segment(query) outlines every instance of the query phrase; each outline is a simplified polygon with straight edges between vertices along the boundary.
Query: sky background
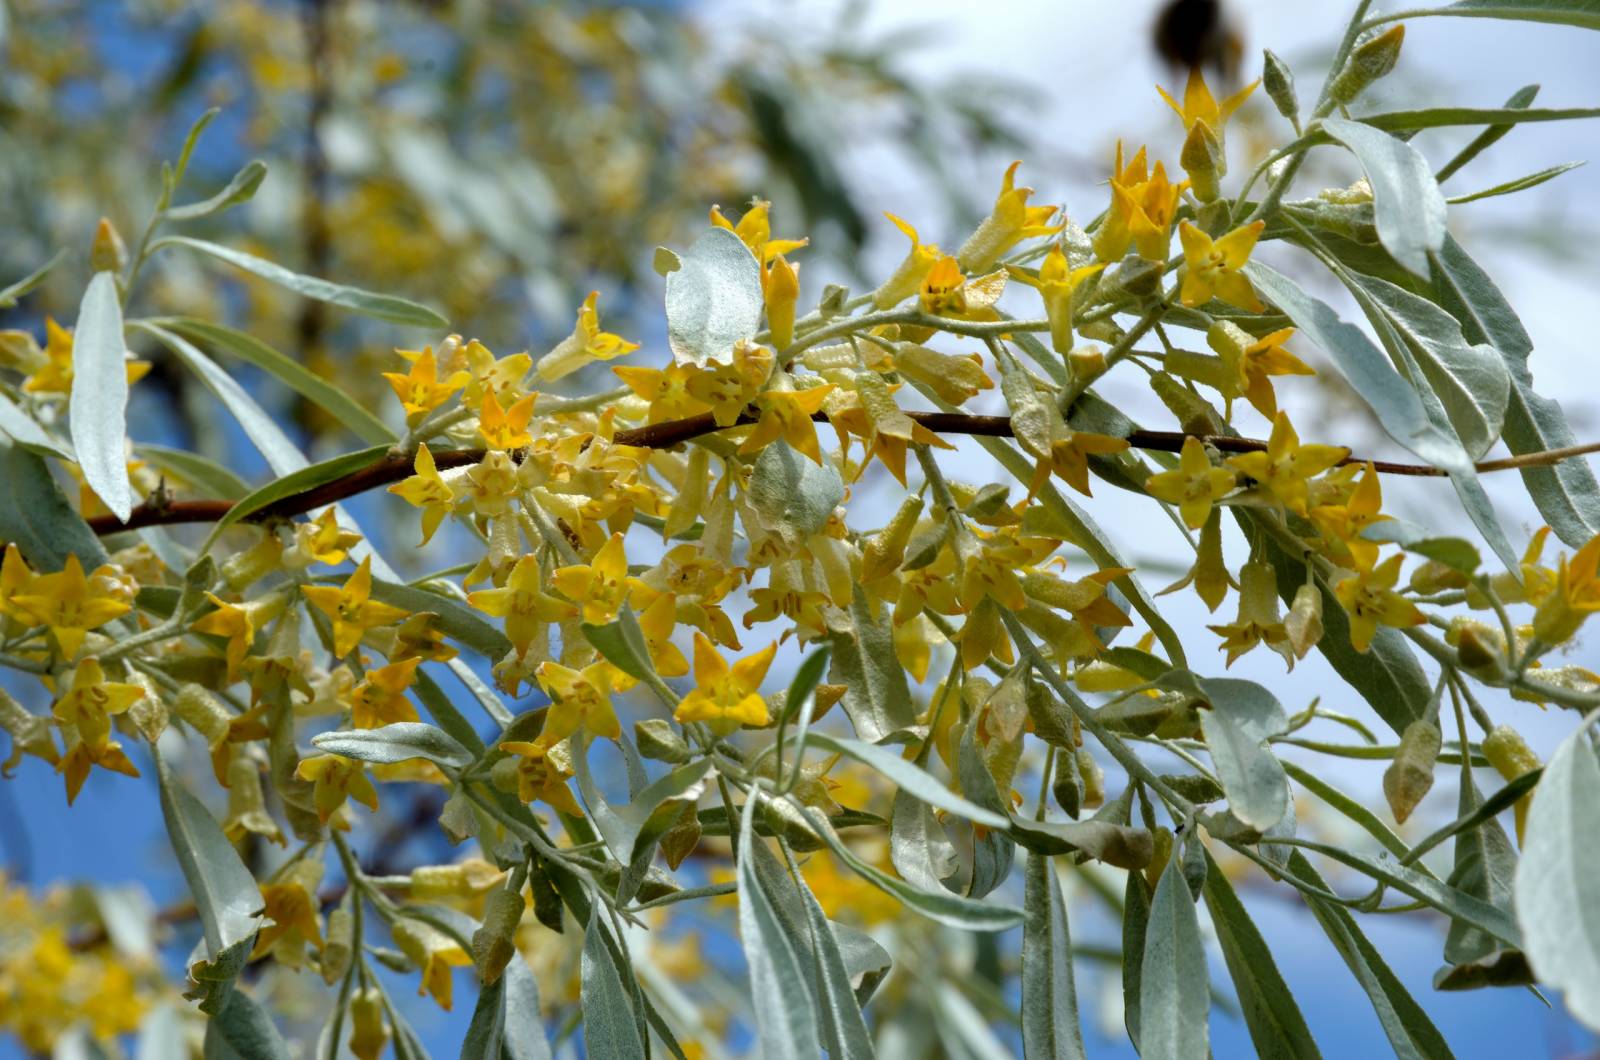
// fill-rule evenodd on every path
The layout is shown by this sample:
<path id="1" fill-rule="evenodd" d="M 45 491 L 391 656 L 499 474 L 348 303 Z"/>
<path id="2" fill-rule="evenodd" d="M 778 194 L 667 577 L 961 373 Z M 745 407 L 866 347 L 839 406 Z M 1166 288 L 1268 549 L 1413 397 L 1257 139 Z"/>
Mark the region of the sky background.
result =
<path id="1" fill-rule="evenodd" d="M 1158 3 L 1007 3 L 1003 7 L 945 0 L 881 0 L 868 8 L 868 34 L 924 27 L 911 68 L 924 81 L 986 92 L 996 75 L 1012 79 L 1029 91 L 1011 115 L 1037 146 L 1025 155 L 1021 178 L 1038 189 L 1034 202 L 1064 202 L 1075 221 L 1088 221 L 1105 205 L 1104 181 L 1115 139 L 1165 145 L 1168 164 L 1175 160 L 1179 123 L 1152 86 L 1179 87 L 1146 43 Z M 1590 165 L 1522 195 L 1451 208 L 1451 230 L 1494 276 L 1536 342 L 1532 364 L 1537 388 L 1561 399 L 1581 441 L 1600 435 L 1600 388 L 1595 385 L 1596 353 L 1585 311 L 1593 303 L 1597 267 L 1591 204 L 1600 192 L 1600 169 Z M 134 782 L 96 772 L 69 816 L 57 778 L 31 757 L 0 793 L 7 862 L 26 849 L 31 883 L 90 878 L 109 884 L 141 882 L 159 905 L 183 894 L 161 827 L 153 780 Z M 1409 24 L 1401 71 L 1374 92 L 1373 106 L 1404 96 L 1406 108 L 1443 100 L 1490 108 L 1530 81 L 1543 84 L 1538 106 L 1600 105 L 1600 34 L 1517 23 L 1440 19 Z M 1525 990 L 1506 990 L 1447 995 L 1430 990 L 1445 926 L 1435 918 L 1366 918 L 1362 925 L 1463 1057 L 1594 1055 L 1595 1040 Z M 1368 1004 L 1329 945 L 1286 889 L 1240 888 L 1327 1056 L 1385 1055 L 1388 1047 Z M 1255 77 L 1261 47 L 1269 46 L 1299 71 L 1302 96 L 1315 93 L 1325 52 L 1342 30 L 1349 4 L 1323 1 L 1236 0 L 1229 6 L 1244 41 L 1243 74 Z M 962 230 L 916 174 L 882 145 L 867 144 L 845 152 L 869 218 L 890 209 L 945 245 L 959 244 Z M 1447 191 L 1456 195 L 1565 161 L 1600 158 L 1600 123 L 1524 125 L 1451 181 Z M 1352 400 L 1331 399 L 1321 386 L 1289 380 L 1277 387 L 1304 438 L 1350 445 L 1365 455 L 1405 459 Z M 1329 706 L 1366 718 L 1372 713 L 1313 655 L 1285 677 L 1278 659 L 1258 652 L 1235 665 L 1233 673 L 1268 683 L 1292 713 L 1320 694 Z M 1145 502 L 1105 487 L 1089 509 L 1134 561 L 1178 554 L 1186 547 Z M 720 41 L 737 41 L 740 23 L 829 18 L 836 4 L 710 1 L 688 5 Z M 1386 511 L 1459 534 L 1466 523 L 1448 486 L 1420 479 L 1386 484 Z M 1094 1056 L 1132 1056 L 1102 977 L 1080 964 L 1084 1018 Z M 460 974 L 454 1016 L 414 1005 L 418 1028 L 439 1056 L 451 1055 L 471 1011 L 470 975 Z M 1569 712 L 1494 702 L 1544 756 L 1577 722 Z M 1540 523 L 1516 476 L 1486 481 L 1518 548 Z M 1439 782 L 1403 835 L 1414 839 L 1454 816 L 1454 780 L 1442 769 Z M 1164 599 L 1201 661 L 1214 642 L 1202 625 L 1215 621 L 1192 595 Z M 1136 419 L 1166 420 L 1132 373 L 1099 389 Z M 886 222 L 875 222 L 863 271 L 880 276 L 899 259 L 904 241 Z M 1370 804 L 1380 804 L 1380 766 L 1335 764 L 1335 781 Z M 1240 1021 L 1215 1014 L 1212 1039 L 1217 1057 L 1249 1055 L 1248 1038 Z M 996 186 L 1008 157 L 956 158 L 957 169 L 978 187 Z M 1449 157 L 1473 132 L 1445 130 L 1422 134 L 1415 143 L 1436 161 Z M 962 445 L 955 473 L 978 483 L 1002 478 L 975 447 Z M 1342 185 L 1358 174 L 1329 147 L 1307 172 Z M 1081 941 L 1115 943 L 1111 927 L 1088 914 L 1073 926 Z M 1247 170 L 1248 137 L 1231 138 L 1234 183 Z M 1594 631 L 1568 660 L 1600 669 Z M 1247 409 L 1238 426 L 1263 437 L 1267 425 Z M 1263 256 L 1292 273 L 1305 265 L 1281 252 Z M 1252 128 L 1282 138 L 1284 128 L 1273 115 Z M 1320 369 L 1328 362 L 1304 343 L 1295 352 Z M 1318 823 L 1335 830 L 1339 821 L 1319 814 Z M 0 1042 L 0 1056 L 22 1055 Z M 1213 982 L 1227 981 L 1219 962 Z"/>

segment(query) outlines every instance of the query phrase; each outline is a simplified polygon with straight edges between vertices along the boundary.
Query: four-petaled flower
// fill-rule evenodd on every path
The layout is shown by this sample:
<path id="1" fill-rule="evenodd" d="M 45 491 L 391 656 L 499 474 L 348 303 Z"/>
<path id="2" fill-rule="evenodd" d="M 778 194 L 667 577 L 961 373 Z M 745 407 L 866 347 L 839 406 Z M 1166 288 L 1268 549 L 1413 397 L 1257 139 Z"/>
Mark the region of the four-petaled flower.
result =
<path id="1" fill-rule="evenodd" d="M 1201 306 L 1214 298 L 1251 312 L 1261 312 L 1263 307 L 1248 279 L 1242 271 L 1266 223 L 1259 221 L 1238 228 L 1214 240 L 1201 229 L 1185 221 L 1178 227 L 1186 268 L 1180 291 L 1181 300 L 1185 306 Z"/>
<path id="2" fill-rule="evenodd" d="M 426 347 L 419 353 L 414 355 L 408 373 L 387 372 L 383 373 L 405 410 L 408 423 L 416 423 L 429 412 L 445 403 L 456 392 L 465 387 L 471 378 L 468 372 L 459 370 L 450 373 L 444 380 L 440 381 L 433 347 Z"/>
<path id="3" fill-rule="evenodd" d="M 144 689 L 136 684 L 108 681 L 103 669 L 97 659 L 90 657 L 79 662 L 74 670 L 71 687 L 53 706 L 52 713 L 62 724 L 75 726 L 81 741 L 93 751 L 103 751 L 109 744 L 111 716 L 124 713 L 145 695 Z"/>
<path id="4" fill-rule="evenodd" d="M 414 462 L 415 474 L 400 482 L 390 486 L 388 491 L 400 497 L 413 506 L 423 509 L 421 528 L 423 535 L 420 544 L 426 545 L 451 510 L 455 499 L 455 493 L 438 472 L 435 460 L 425 443 L 418 447 Z"/>
<path id="5" fill-rule="evenodd" d="M 563 595 L 581 606 L 584 621 L 593 624 L 610 622 L 627 599 L 629 591 L 627 561 L 622 533 L 615 533 L 596 552 L 590 564 L 565 566 L 557 569 L 552 576 L 553 584 Z"/>
<path id="6" fill-rule="evenodd" d="M 128 603 L 104 591 L 99 578 L 92 581 L 86 576 L 76 553 L 69 553 L 62 571 L 34 576 L 26 587 L 28 591 L 11 595 L 11 604 L 25 619 L 48 628 L 65 659 L 75 658 L 87 633 L 128 612 L 131 608 Z M 97 575 L 107 568 L 96 570 Z"/>
<path id="7" fill-rule="evenodd" d="M 1228 458 L 1228 464 L 1258 483 L 1290 511 L 1302 516 L 1307 514 L 1307 480 L 1335 466 L 1348 457 L 1349 449 L 1317 444 L 1300 445 L 1298 436 L 1286 414 L 1280 412 L 1275 420 L 1266 450 L 1241 454 Z"/>
<path id="8" fill-rule="evenodd" d="M 1185 437 L 1178 468 L 1153 474 L 1145 480 L 1145 489 L 1151 495 L 1178 506 L 1181 517 L 1190 529 L 1200 529 L 1205 523 L 1215 502 L 1228 494 L 1236 486 L 1237 476 L 1233 470 L 1213 465 L 1203 443 L 1196 436 Z"/>
<path id="9" fill-rule="evenodd" d="M 756 400 L 762 414 L 754 428 L 738 449 L 741 454 L 756 452 L 781 439 L 816 463 L 821 464 L 821 453 L 812 416 L 820 410 L 825 399 L 835 387 L 831 382 L 802 390 L 769 390 Z"/>
<path id="10" fill-rule="evenodd" d="M 520 653 L 525 650 L 548 624 L 572 613 L 571 606 L 543 592 L 541 572 L 535 555 L 523 555 L 514 566 L 503 587 L 474 591 L 466 597 L 470 605 L 495 617 L 504 618 L 506 636 Z"/>
<path id="11" fill-rule="evenodd" d="M 604 661 L 593 663 L 580 671 L 549 661 L 540 664 L 535 673 L 537 681 L 552 701 L 538 740 L 548 746 L 565 739 L 581 729 L 592 735 L 616 739 L 621 736 L 621 727 L 610 699 L 610 664 Z"/>
<path id="12" fill-rule="evenodd" d="M 694 658 L 696 687 L 680 701 L 674 716 L 681 722 L 709 722 L 715 730 L 730 732 L 741 725 L 762 726 L 769 721 L 768 707 L 758 690 L 774 658 L 777 646 L 775 641 L 765 649 L 730 666 L 706 637 L 696 631 L 694 646 Z"/>
<path id="13" fill-rule="evenodd" d="M 297 766 L 296 776 L 313 783 L 313 803 L 321 821 L 326 823 L 348 798 L 353 798 L 375 812 L 378 804 L 377 793 L 370 779 L 365 775 L 363 763 L 332 754 L 324 754 L 303 758 Z"/>
<path id="14" fill-rule="evenodd" d="M 1395 591 L 1404 555 L 1397 553 L 1372 569 L 1360 571 L 1335 584 L 1333 592 L 1348 614 L 1351 645 L 1364 654 L 1368 649 L 1379 625 L 1404 628 L 1425 623 L 1426 619 L 1418 607 Z"/>
<path id="15" fill-rule="evenodd" d="M 613 359 L 627 354 L 639 348 L 639 344 L 625 340 L 621 336 L 601 330 L 597 310 L 598 291 L 591 291 L 580 308 L 573 332 L 537 362 L 536 373 L 540 379 L 553 380 L 563 377 L 592 361 Z"/>
<path id="16" fill-rule="evenodd" d="M 498 745 L 500 750 L 517 755 L 519 797 L 524 803 L 543 802 L 562 813 L 581 815 L 582 811 L 567 785 L 567 780 L 574 774 L 570 764 L 569 745 L 564 741 L 548 743 L 541 741 L 505 741 Z"/>
<path id="17" fill-rule="evenodd" d="M 1560 644 L 1571 638 L 1590 614 L 1600 611 L 1600 535 L 1595 535 L 1570 558 L 1564 555 L 1559 558 L 1554 585 L 1539 606 L 1534 616 L 1533 627 L 1535 636 L 1547 644 Z"/>
<path id="18" fill-rule="evenodd" d="M 532 417 L 536 394 L 527 394 L 518 399 L 508 408 L 504 407 L 493 392 L 484 393 L 480 412 L 479 431 L 488 448 L 498 450 L 517 449 L 531 444 L 532 439 L 528 428 Z"/>
<path id="19" fill-rule="evenodd" d="M 334 654 L 342 658 L 350 653 L 368 630 L 396 623 L 407 617 L 408 612 L 403 608 L 371 599 L 371 557 L 366 557 L 342 587 L 322 586 L 303 586 L 300 591 L 308 600 L 331 619 L 333 628 Z"/>
<path id="20" fill-rule="evenodd" d="M 367 671 L 365 678 L 350 691 L 351 723 L 356 728 L 364 729 L 375 728 L 398 722 L 413 722 L 419 720 L 418 712 L 406 694 L 415 679 L 416 671 L 421 659 L 413 657 Z"/>
<path id="21" fill-rule="evenodd" d="M 1361 477 L 1345 504 L 1313 506 L 1309 515 L 1332 547 L 1335 559 L 1349 558 L 1350 562 L 1346 565 L 1358 570 L 1370 569 L 1378 558 L 1379 544 L 1361 536 L 1366 527 L 1391 518 L 1381 513 L 1381 487 L 1378 475 L 1372 463 L 1368 462 Z"/>

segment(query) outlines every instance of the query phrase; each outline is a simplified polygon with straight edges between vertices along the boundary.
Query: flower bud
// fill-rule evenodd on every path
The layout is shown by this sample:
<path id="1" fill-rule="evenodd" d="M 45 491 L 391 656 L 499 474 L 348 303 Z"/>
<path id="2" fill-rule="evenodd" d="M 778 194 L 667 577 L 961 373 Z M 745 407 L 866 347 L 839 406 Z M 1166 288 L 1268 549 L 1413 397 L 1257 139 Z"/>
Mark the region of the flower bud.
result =
<path id="1" fill-rule="evenodd" d="M 1482 742 L 1481 748 L 1486 760 L 1509 782 L 1539 767 L 1541 763 L 1536 755 L 1517 731 L 1508 725 L 1498 725 Z M 1534 792 L 1530 789 L 1515 805 L 1514 816 L 1519 845 L 1523 842 L 1527 816 Z"/>
<path id="2" fill-rule="evenodd" d="M 784 349 L 792 343 L 794 335 L 795 314 L 799 291 L 797 270 L 781 255 L 777 255 L 767 268 L 765 299 L 768 324 L 772 343 L 778 349 Z"/>
<path id="3" fill-rule="evenodd" d="M 1428 560 L 1412 571 L 1409 581 L 1409 587 L 1416 593 L 1430 595 L 1441 592 L 1466 588 L 1469 583 L 1468 577 L 1460 571 L 1436 560 Z"/>
<path id="4" fill-rule="evenodd" d="M 1145 878 L 1151 888 L 1155 888 L 1171 857 L 1174 847 L 1174 835 L 1170 828 L 1163 826 L 1157 826 L 1152 833 L 1153 854 L 1151 860 L 1144 870 Z"/>
<path id="5" fill-rule="evenodd" d="M 1298 127 L 1298 103 L 1292 71 L 1283 60 L 1270 50 L 1264 50 L 1262 84 L 1267 95 L 1282 116 Z"/>
<path id="6" fill-rule="evenodd" d="M 1187 834 L 1179 852 L 1181 859 L 1180 865 L 1184 879 L 1190 891 L 1192 899 L 1197 902 L 1201 900 L 1203 889 L 1208 873 L 1208 862 L 1204 846 L 1192 831 Z"/>
<path id="7" fill-rule="evenodd" d="M 1103 771 L 1087 748 L 1079 748 L 1075 754 L 1078 770 L 1083 779 L 1084 791 L 1082 806 L 1088 809 L 1095 809 L 1102 805 L 1105 799 L 1105 777 Z"/>
<path id="8" fill-rule="evenodd" d="M 1180 774 L 1176 775 L 1162 775 L 1158 778 L 1174 792 L 1185 799 L 1198 805 L 1202 805 L 1222 800 L 1225 793 L 1218 783 L 1207 777 L 1196 774 Z"/>
<path id="9" fill-rule="evenodd" d="M 1073 382 L 1078 385 L 1088 385 L 1104 373 L 1107 368 L 1106 356 L 1103 350 L 1095 346 L 1080 346 L 1072 348 L 1067 355 L 1067 361 Z"/>
<path id="10" fill-rule="evenodd" d="M 1226 173 L 1226 157 L 1218 137 L 1205 120 L 1197 120 L 1191 125 L 1180 154 L 1180 162 L 1189 176 L 1191 188 L 1202 203 L 1212 202 L 1220 196 L 1220 180 Z"/>
<path id="11" fill-rule="evenodd" d="M 1297 658 L 1303 659 L 1321 639 L 1324 631 L 1322 616 L 1322 594 L 1315 585 L 1305 584 L 1296 591 L 1290 610 L 1284 621 L 1290 644 Z"/>
<path id="12" fill-rule="evenodd" d="M 375 988 L 365 988 L 356 991 L 351 1000 L 349 1010 L 352 1028 L 349 1043 L 350 1051 L 360 1060 L 378 1060 L 383 1053 L 389 1039 L 389 1033 L 384 1021 L 384 1010 L 381 992 Z"/>
<path id="13" fill-rule="evenodd" d="M 319 954 L 319 971 L 325 983 L 331 985 L 339 980 L 348 969 L 353 955 L 353 917 L 351 909 L 354 890 L 348 888 L 345 895 L 329 917 L 323 946 Z"/>
<path id="14" fill-rule="evenodd" d="M 287 844 L 283 833 L 266 808 L 258 765 L 251 757 L 236 745 L 227 768 L 228 809 L 223 824 L 224 835 L 237 844 L 247 834 L 259 835 L 281 846 Z"/>
<path id="15" fill-rule="evenodd" d="M 1120 295 L 1125 295 L 1139 302 L 1159 294 L 1165 263 L 1144 258 L 1136 254 L 1130 254 L 1122 260 L 1105 281 L 1103 289 L 1106 296 L 1113 299 Z M 1087 331 L 1079 330 L 1087 335 Z"/>
<path id="16" fill-rule="evenodd" d="M 459 863 L 431 866 L 419 866 L 413 869 L 410 876 L 411 896 L 418 901 L 432 901 L 444 898 L 472 898 L 482 895 L 499 884 L 505 877 L 505 873 L 481 858 L 470 858 Z"/>
<path id="17" fill-rule="evenodd" d="M 31 332 L 20 330 L 2 330 L 0 334 L 0 367 L 14 370 L 25 374 L 32 374 L 45 367 L 48 361 Z"/>
<path id="18" fill-rule="evenodd" d="M 924 508 L 922 499 L 915 495 L 908 495 L 886 527 L 871 539 L 863 549 L 861 581 L 867 583 L 892 573 L 899 568 L 905 556 L 906 547 Z"/>
<path id="19" fill-rule="evenodd" d="M 196 730 L 209 744 L 213 745 L 226 738 L 232 714 L 216 697 L 199 685 L 192 683 L 182 685 L 172 703 L 172 710 L 182 720 Z"/>
<path id="20" fill-rule="evenodd" d="M 634 731 L 636 746 L 643 757 L 673 764 L 682 764 L 690 760 L 691 753 L 686 743 L 668 720 L 661 718 L 650 718 L 635 723 Z"/>
<path id="21" fill-rule="evenodd" d="M 1418 720 L 1409 724 L 1404 731 L 1395 757 L 1383 776 L 1383 789 L 1397 823 L 1404 823 L 1431 788 L 1434 778 L 1434 768 L 1442 741 L 1439 729 L 1432 721 Z"/>
<path id="22" fill-rule="evenodd" d="M 525 908 L 525 903 L 519 888 L 502 887 L 491 894 L 485 908 L 481 926 L 472 936 L 472 949 L 474 960 L 484 984 L 492 984 L 500 977 L 510 960 L 516 955 L 515 936 Z"/>
<path id="23" fill-rule="evenodd" d="M 268 529 L 259 541 L 249 549 L 236 554 L 222 564 L 221 576 L 232 591 L 240 592 L 259 579 L 281 568 L 282 562 L 283 545 L 276 533 Z"/>
<path id="24" fill-rule="evenodd" d="M 1405 24 L 1398 24 L 1382 34 L 1367 39 L 1353 50 L 1344 67 L 1329 88 L 1330 98 L 1340 105 L 1347 105 L 1371 84 L 1391 72 L 1398 61 L 1405 34 Z"/>
<path id="25" fill-rule="evenodd" d="M 89 255 L 91 267 L 95 272 L 104 271 L 119 272 L 127 266 L 128 258 L 126 245 L 108 218 L 102 217 L 98 224 Z"/>
<path id="26" fill-rule="evenodd" d="M 513 756 L 509 756 L 496 761 L 490 769 L 490 781 L 496 789 L 511 794 L 517 794 L 520 790 L 519 759 Z"/>
<path id="27" fill-rule="evenodd" d="M 1165 372 L 1155 372 L 1149 380 L 1152 389 L 1178 421 L 1185 433 L 1203 436 L 1221 433 L 1221 425 L 1209 403 L 1178 382 L 1174 376 Z M 1211 362 L 1217 359 L 1205 358 Z"/>

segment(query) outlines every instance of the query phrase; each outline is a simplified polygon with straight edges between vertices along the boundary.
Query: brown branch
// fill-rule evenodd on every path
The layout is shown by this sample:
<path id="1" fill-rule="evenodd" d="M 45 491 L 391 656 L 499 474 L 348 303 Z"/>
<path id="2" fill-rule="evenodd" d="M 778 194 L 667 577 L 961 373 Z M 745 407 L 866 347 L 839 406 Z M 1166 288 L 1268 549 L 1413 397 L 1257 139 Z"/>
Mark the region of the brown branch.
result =
<path id="1" fill-rule="evenodd" d="M 414 456 L 408 453 L 389 453 L 368 466 L 304 492 L 284 497 L 247 515 L 243 521 L 257 523 L 288 519 L 411 476 Z M 94 516 L 86 521 L 98 535 L 157 525 L 214 522 L 222 518 L 235 502 L 226 500 L 156 501 L 138 505 L 124 524 L 111 515 Z M 721 429 L 710 413 L 619 431 L 613 437 L 614 444 L 643 448 L 669 448 Z M 1004 416 L 908 411 L 908 416 L 934 433 L 992 437 L 1013 437 L 1010 419 Z M 1480 473 L 1551 465 L 1570 458 L 1600 452 L 1600 442 L 1476 463 Z M 1148 451 L 1179 452 L 1189 435 L 1175 431 L 1134 430 L 1126 439 L 1132 447 Z M 1213 435 L 1197 437 L 1221 451 L 1233 454 L 1266 450 L 1266 440 Z M 481 462 L 484 448 L 442 450 L 432 454 L 440 471 Z M 1428 465 L 1371 460 L 1376 471 L 1394 475 L 1444 477 L 1448 472 Z M 1352 454 L 1341 463 L 1358 465 L 1369 461 Z M 753 415 L 742 414 L 734 425 L 754 423 Z M 827 423 L 826 416 L 819 413 L 813 419 Z"/>

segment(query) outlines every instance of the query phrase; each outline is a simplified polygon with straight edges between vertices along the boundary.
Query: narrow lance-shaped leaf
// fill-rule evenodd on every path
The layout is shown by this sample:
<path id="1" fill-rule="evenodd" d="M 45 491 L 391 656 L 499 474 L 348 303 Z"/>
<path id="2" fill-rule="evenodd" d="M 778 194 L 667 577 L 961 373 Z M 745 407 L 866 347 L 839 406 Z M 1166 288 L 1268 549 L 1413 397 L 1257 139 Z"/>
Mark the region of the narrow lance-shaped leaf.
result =
<path id="1" fill-rule="evenodd" d="M 1529 810 L 1522 856 L 1515 873 L 1515 907 L 1525 935 L 1525 951 L 1540 981 L 1562 990 L 1569 1011 L 1590 1029 L 1600 1029 L 1600 845 L 1594 841 L 1600 826 L 1600 767 L 1590 732 L 1593 716 L 1562 743 L 1545 767 Z"/>
<path id="2" fill-rule="evenodd" d="M 29 563 L 37 569 L 58 570 L 64 566 L 67 555 L 76 554 L 85 570 L 92 570 L 106 561 L 107 555 L 98 538 L 68 501 L 45 463 L 38 455 L 0 437 L 0 539 L 16 544 Z"/>
<path id="3" fill-rule="evenodd" d="M 372 729 L 341 730 L 319 734 L 312 738 L 313 745 L 326 752 L 366 762 L 389 764 L 420 758 L 451 769 L 461 769 L 472 763 L 472 755 L 456 741 L 436 726 L 420 722 L 399 722 Z"/>
<path id="4" fill-rule="evenodd" d="M 398 324 L 426 328 L 442 328 L 448 326 L 449 320 L 427 306 L 400 297 L 379 294 L 295 273 L 265 259 L 211 242 L 179 236 L 169 236 L 154 243 L 152 250 L 167 246 L 180 246 L 199 251 L 308 298 L 340 306 L 358 313 Z"/>
<path id="5" fill-rule="evenodd" d="M 1281 764 L 1267 747 L 1267 741 L 1287 730 L 1288 718 L 1278 700 L 1265 688 L 1253 682 L 1228 678 L 1197 679 L 1211 705 L 1199 712 L 1203 732 L 1234 817 L 1263 832 L 1281 821 L 1288 807 L 1288 783 Z"/>
<path id="6" fill-rule="evenodd" d="M 81 301 L 73 342 L 73 374 L 69 407 L 71 440 L 86 482 L 116 518 L 126 521 L 134 504 L 133 488 L 127 476 L 126 413 L 129 389 L 126 373 L 126 349 L 121 306 L 114 273 L 101 270 L 93 277 Z"/>
<path id="7" fill-rule="evenodd" d="M 1322 128 L 1356 155 L 1373 190 L 1376 223 L 1379 240 L 1399 264 L 1425 280 L 1429 275 L 1429 256 L 1442 248 L 1445 236 L 1446 203 L 1426 159 L 1411 145 L 1369 125 L 1344 119 L 1328 118 L 1322 120 Z"/>
<path id="8" fill-rule="evenodd" d="M 1141 967 L 1139 1031 L 1140 1056 L 1146 1060 L 1205 1060 L 1208 1056 L 1209 977 L 1194 898 L 1183 876 L 1180 858 L 1175 849 L 1160 879 L 1151 904 Z"/>
<path id="9" fill-rule="evenodd" d="M 1022 948 L 1022 993 L 1021 1006 L 1024 1055 L 1027 1060 L 1085 1057 L 1073 974 L 1071 938 L 1066 907 L 1052 859 L 1047 856 L 1030 852 L 1025 865 L 1025 918 Z"/>
<path id="10" fill-rule="evenodd" d="M 737 872 L 739 888 L 739 928 L 750 976 L 751 990 L 761 1056 L 779 1059 L 809 1060 L 822 1054 L 817 1035 L 810 976 L 754 868 L 753 821 L 761 799 L 752 796 L 744 805 L 738 843 Z"/>
<path id="11" fill-rule="evenodd" d="M 847 686 L 841 705 L 849 717 L 858 737 L 866 741 L 878 741 L 891 733 L 915 724 L 916 715 L 904 669 L 899 665 L 894 650 L 891 630 L 879 603 L 857 587 L 850 610 L 853 629 L 833 634 L 830 680 Z"/>
<path id="12" fill-rule="evenodd" d="M 1593 0 L 1458 0 L 1454 3 L 1430 9 L 1407 10 L 1404 17 L 1441 16 L 1485 18 L 1539 22 L 1564 25 L 1600 31 L 1600 5 Z"/>
<path id="13" fill-rule="evenodd" d="M 596 902 L 590 910 L 581 960 L 581 1000 L 584 1023 L 584 1040 L 588 1055 L 626 1060 L 643 1060 L 647 1055 L 640 1025 L 635 1013 L 630 992 L 624 984 L 624 969 L 619 966 L 607 941 L 600 903 Z"/>

